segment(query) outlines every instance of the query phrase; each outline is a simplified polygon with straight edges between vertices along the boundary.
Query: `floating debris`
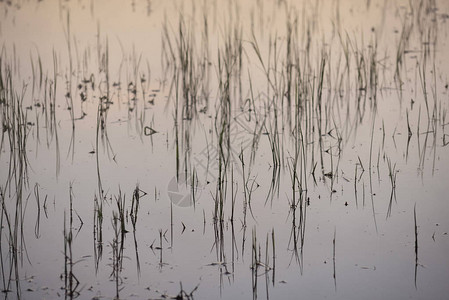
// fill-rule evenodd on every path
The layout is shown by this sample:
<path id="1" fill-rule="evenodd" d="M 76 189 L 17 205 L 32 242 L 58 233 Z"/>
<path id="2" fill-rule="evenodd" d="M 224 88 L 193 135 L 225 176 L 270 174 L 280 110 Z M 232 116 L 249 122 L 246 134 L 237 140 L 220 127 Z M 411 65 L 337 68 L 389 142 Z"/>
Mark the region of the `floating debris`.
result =
<path id="1" fill-rule="evenodd" d="M 149 136 L 154 134 L 158 132 L 157 131 L 150 127 L 146 126 L 145 125 L 144 132 L 145 136 Z"/>

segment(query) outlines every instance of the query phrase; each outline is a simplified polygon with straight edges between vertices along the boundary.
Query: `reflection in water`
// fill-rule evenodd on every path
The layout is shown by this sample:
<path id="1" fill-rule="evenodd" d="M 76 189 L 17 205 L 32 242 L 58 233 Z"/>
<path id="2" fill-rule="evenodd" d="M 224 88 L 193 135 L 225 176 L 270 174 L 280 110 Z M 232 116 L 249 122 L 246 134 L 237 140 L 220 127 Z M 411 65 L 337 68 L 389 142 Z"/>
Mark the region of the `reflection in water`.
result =
<path id="1" fill-rule="evenodd" d="M 73 211 L 74 213 L 73 204 L 73 193 L 72 186 L 70 186 L 69 191 L 69 197 L 70 201 L 69 206 L 69 212 L 68 229 L 66 226 L 66 212 L 64 212 L 64 229 L 63 233 L 64 237 L 64 273 L 63 277 L 64 279 L 64 283 L 65 299 L 72 299 L 77 298 L 80 294 L 80 282 L 77 277 L 74 273 L 74 265 L 77 263 L 74 261 L 73 244 L 76 237 L 73 231 Z M 79 233 L 83 224 L 81 220 L 81 224 L 78 230 Z"/>
<path id="2" fill-rule="evenodd" d="M 440 297 L 448 292 L 441 279 L 447 272 L 444 262 L 448 211 L 444 176 L 447 172 L 447 59 L 443 54 L 447 48 L 447 4 L 442 1 L 367 1 L 296 2 L 286 1 L 229 2 L 209 1 L 152 1 L 108 1 L 41 1 L 0 2 L 2 17 L 0 24 L 0 117 L 2 126 L 0 147 L 1 255 L 2 288 L 6 298 L 53 298 L 62 287 L 66 297 L 173 297 L 177 299 L 208 298 L 283 298 L 300 293 L 305 298 L 359 298 L 358 294 L 375 299 L 380 288 L 386 298 Z M 417 274 L 421 262 L 428 264 L 427 273 Z M 125 239 L 132 227 L 133 239 Z M 418 263 L 418 218 L 420 234 Z M 147 191 L 154 191 L 154 197 L 147 197 Z M 413 208 L 414 231 L 410 221 Z"/>

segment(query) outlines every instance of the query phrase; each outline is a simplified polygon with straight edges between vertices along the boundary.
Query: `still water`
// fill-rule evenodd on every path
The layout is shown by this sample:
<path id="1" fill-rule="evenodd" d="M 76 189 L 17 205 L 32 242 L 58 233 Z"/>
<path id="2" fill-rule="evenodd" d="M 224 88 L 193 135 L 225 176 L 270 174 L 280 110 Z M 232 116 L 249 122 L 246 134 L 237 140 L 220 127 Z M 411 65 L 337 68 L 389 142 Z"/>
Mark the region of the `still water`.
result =
<path id="1" fill-rule="evenodd" d="M 0 118 L 2 122 L 0 149 L 1 251 L 1 288 L 4 299 L 219 299 L 447 299 L 449 294 L 448 179 L 449 168 L 448 97 L 449 4 L 445 1 L 266 1 L 156 1 L 31 0 L 25 1 L 0 1 Z"/>

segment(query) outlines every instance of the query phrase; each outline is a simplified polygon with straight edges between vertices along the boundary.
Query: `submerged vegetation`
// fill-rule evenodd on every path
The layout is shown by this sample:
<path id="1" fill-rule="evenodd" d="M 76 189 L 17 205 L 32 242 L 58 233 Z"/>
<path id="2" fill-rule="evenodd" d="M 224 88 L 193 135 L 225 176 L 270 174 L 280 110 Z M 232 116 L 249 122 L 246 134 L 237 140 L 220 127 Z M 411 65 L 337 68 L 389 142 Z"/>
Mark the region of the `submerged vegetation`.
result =
<path id="1" fill-rule="evenodd" d="M 381 278 L 401 274 L 401 293 L 411 297 L 441 297 L 449 292 L 440 275 L 448 275 L 448 263 L 434 261 L 443 258 L 447 249 L 447 175 L 449 163 L 447 127 L 449 64 L 444 54 L 448 49 L 449 7 L 443 1 L 414 0 L 402 5 L 393 1 L 331 1 L 325 3 L 309 1 L 257 1 L 253 4 L 234 1 L 171 1 L 153 6 L 152 1 L 132 1 L 119 25 L 104 17 L 102 4 L 92 1 L 41 1 L 0 2 L 1 13 L 6 17 L 0 23 L 0 118 L 2 128 L 0 142 L 0 255 L 1 289 L 5 299 L 45 297 L 84 298 L 143 298 L 201 299 L 246 297 L 280 298 L 302 292 L 305 298 L 350 298 L 367 289 L 371 299 L 380 285 L 389 299 L 399 294 Z M 60 27 L 54 45 L 28 41 L 21 25 L 34 9 L 38 22 L 51 10 Z M 421 287 L 419 270 L 425 262 L 429 267 L 422 280 L 434 284 Z M 379 281 L 374 288 L 353 275 Z M 111 9 L 118 9 L 123 2 L 111 3 Z M 136 22 L 152 25 L 138 29 Z M 433 272 L 440 263 L 446 270 Z M 359 270 L 376 271 L 375 276 Z M 360 286 L 347 287 L 348 281 Z"/>

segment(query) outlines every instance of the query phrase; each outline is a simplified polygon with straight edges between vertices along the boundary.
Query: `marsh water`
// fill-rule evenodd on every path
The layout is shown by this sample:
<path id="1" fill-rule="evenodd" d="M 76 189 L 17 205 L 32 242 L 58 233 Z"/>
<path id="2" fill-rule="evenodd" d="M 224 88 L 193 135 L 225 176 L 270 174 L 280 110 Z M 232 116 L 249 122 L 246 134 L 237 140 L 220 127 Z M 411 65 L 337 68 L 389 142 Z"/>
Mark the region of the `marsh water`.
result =
<path id="1" fill-rule="evenodd" d="M 0 162 L 1 240 L 0 283 L 3 299 L 302 299 L 448 299 L 449 277 L 449 139 L 447 114 L 449 107 L 449 2 L 428 0 L 392 1 L 375 0 L 289 1 L 260 0 L 250 1 L 162 1 L 24 0 L 0 2 L 0 117 L 1 123 Z"/>

